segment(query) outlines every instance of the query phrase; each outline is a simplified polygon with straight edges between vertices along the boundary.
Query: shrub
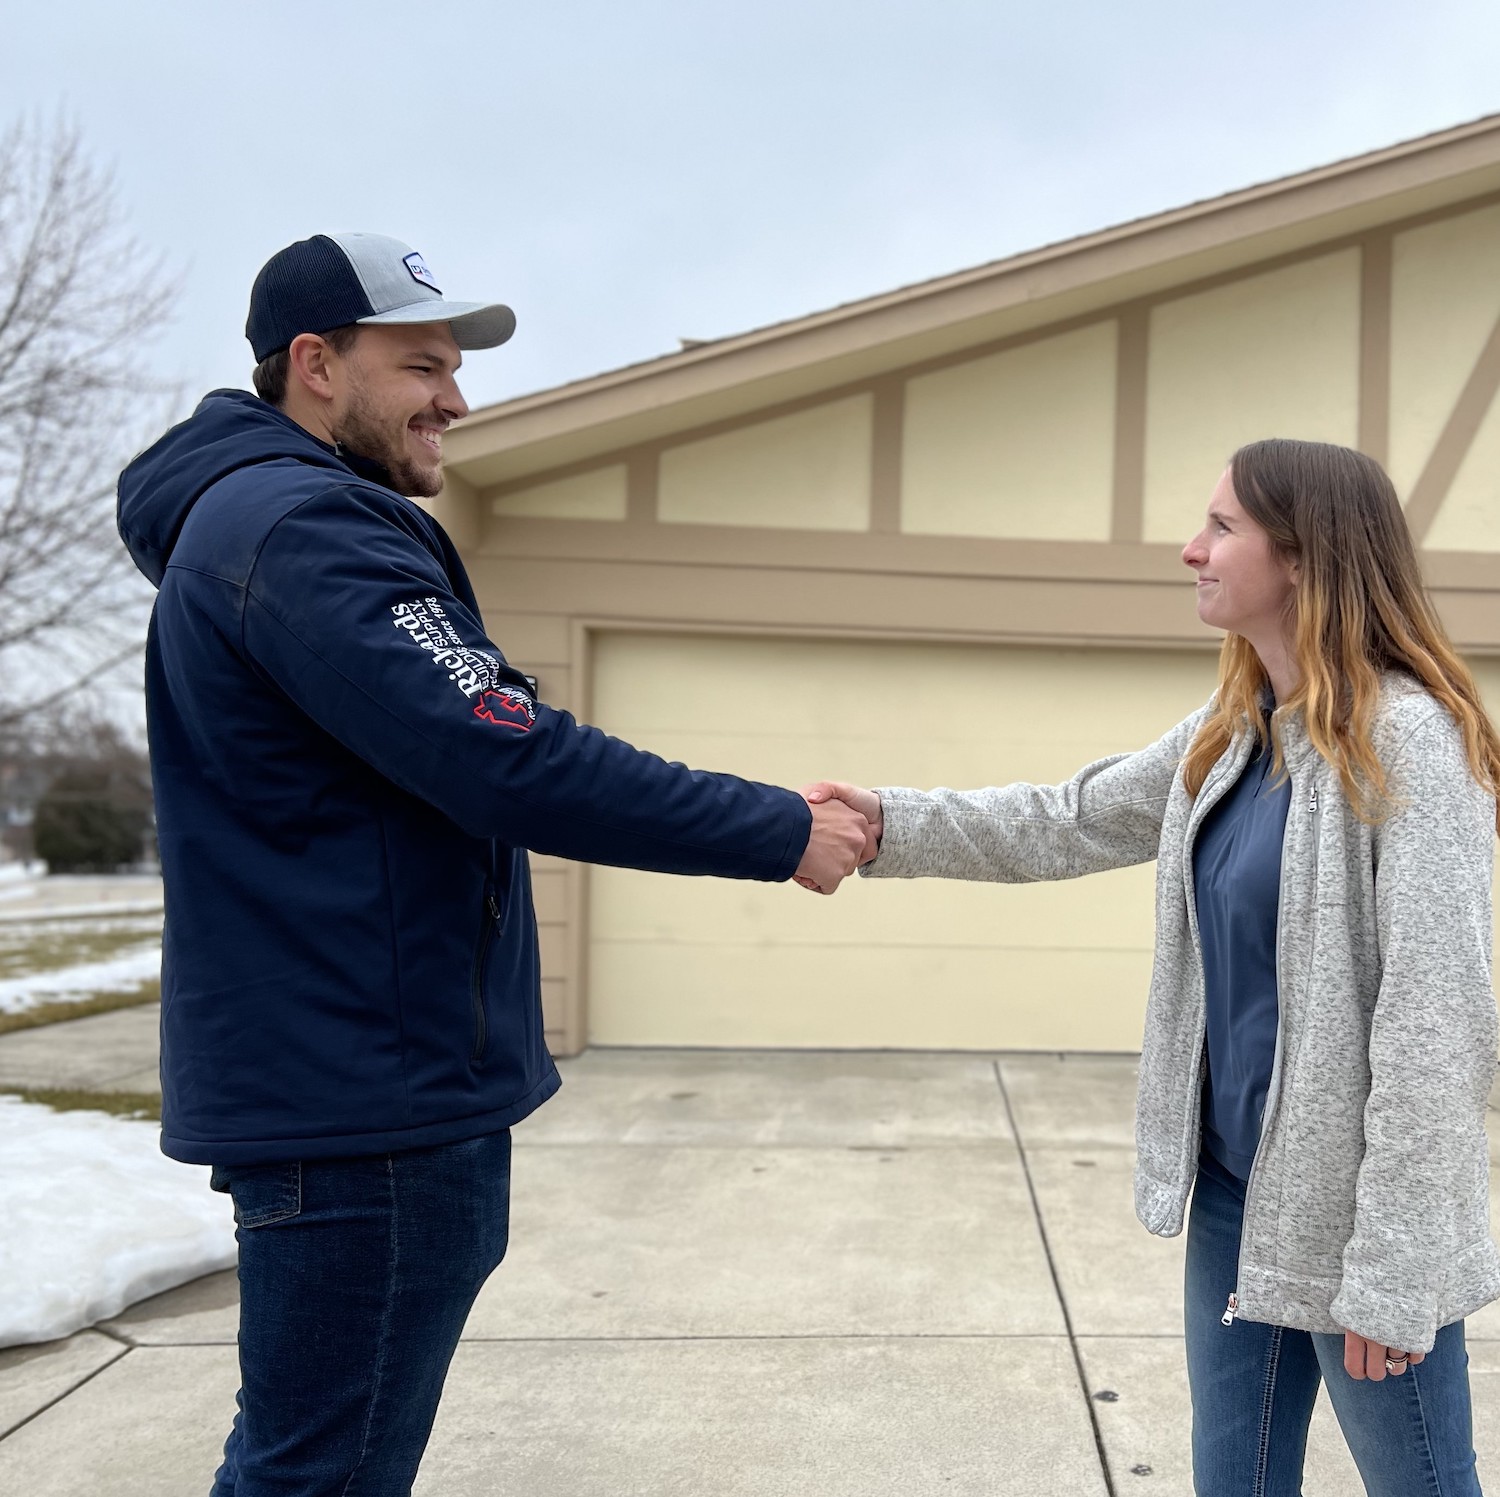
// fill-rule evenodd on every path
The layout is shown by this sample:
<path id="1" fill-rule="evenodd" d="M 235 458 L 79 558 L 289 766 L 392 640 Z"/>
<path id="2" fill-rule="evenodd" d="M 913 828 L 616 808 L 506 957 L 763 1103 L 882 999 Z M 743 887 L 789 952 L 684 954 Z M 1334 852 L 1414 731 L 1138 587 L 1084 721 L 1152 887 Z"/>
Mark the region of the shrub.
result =
<path id="1" fill-rule="evenodd" d="M 36 856 L 46 860 L 52 873 L 110 872 L 141 859 L 150 814 L 137 797 L 122 793 L 113 775 L 99 768 L 80 768 L 66 771 L 53 780 L 36 806 L 33 833 Z"/>

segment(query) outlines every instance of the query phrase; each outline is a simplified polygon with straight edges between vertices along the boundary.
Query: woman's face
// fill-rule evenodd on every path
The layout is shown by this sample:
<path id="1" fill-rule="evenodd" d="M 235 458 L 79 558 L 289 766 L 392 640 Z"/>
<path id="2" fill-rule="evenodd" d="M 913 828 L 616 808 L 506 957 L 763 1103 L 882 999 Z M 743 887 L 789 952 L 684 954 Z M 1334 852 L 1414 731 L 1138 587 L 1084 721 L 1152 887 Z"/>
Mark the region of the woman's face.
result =
<path id="1" fill-rule="evenodd" d="M 1244 511 L 1234 492 L 1230 470 L 1226 468 L 1211 496 L 1204 528 L 1184 548 L 1181 559 L 1197 573 L 1197 612 L 1204 624 L 1243 636 L 1253 641 L 1284 633 L 1296 582 L 1296 563 L 1274 554 L 1268 534 Z"/>

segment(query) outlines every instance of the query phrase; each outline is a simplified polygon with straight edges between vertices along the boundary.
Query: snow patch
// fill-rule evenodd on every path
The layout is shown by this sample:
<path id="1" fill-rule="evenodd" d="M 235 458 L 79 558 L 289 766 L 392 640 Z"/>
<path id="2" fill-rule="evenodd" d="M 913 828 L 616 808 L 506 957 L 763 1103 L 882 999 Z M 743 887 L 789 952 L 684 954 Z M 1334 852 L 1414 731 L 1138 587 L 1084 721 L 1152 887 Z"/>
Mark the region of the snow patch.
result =
<path id="1" fill-rule="evenodd" d="M 160 941 L 153 941 L 106 960 L 0 980 L 0 1013 L 19 1013 L 45 1002 L 78 1001 L 101 993 L 127 991 L 148 981 L 160 979 L 162 955 Z"/>
<path id="2" fill-rule="evenodd" d="M 27 899 L 34 897 L 37 889 L 37 876 L 29 871 L 27 865 L 11 863 L 0 865 L 0 901 Z"/>
<path id="3" fill-rule="evenodd" d="M 37 922 L 56 922 L 88 917 L 106 918 L 151 915 L 161 915 L 164 909 L 162 898 L 125 901 L 108 901 L 71 905 L 55 905 L 34 904 L 18 911 L 0 908 L 0 924 L 6 925 Z M 0 890 L 0 900 L 5 899 L 5 891 Z"/>
<path id="4" fill-rule="evenodd" d="M 13 1098 L 0 1097 L 0 1197 L 5 1203 L 4 1229 L 0 1233 L 0 1347 L 59 1339 L 119 1313 L 133 1303 L 236 1263 L 231 1202 L 208 1189 L 208 1168 L 181 1165 L 159 1153 L 157 1123 L 125 1120 L 96 1112 L 59 1112 Z"/>

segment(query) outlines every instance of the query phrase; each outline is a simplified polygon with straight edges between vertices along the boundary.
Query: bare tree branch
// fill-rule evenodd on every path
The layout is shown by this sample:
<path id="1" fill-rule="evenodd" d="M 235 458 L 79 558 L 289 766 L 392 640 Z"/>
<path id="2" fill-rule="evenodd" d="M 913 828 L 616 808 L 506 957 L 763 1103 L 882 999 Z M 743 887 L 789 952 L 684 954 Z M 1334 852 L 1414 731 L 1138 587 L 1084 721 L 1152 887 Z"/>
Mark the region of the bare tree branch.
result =
<path id="1" fill-rule="evenodd" d="M 90 162 L 77 130 L 63 122 L 47 127 L 21 122 L 0 133 L 0 728 L 9 729 L 55 707 L 141 651 L 150 593 L 118 542 L 113 519 L 115 475 L 166 414 L 173 394 L 149 371 L 141 347 L 165 322 L 171 289 L 161 259 L 145 254 L 126 230 L 111 177 Z"/>
<path id="2" fill-rule="evenodd" d="M 49 694 L 29 701 L 22 707 L 11 709 L 0 707 L 0 735 L 9 735 L 24 726 L 44 719 L 57 707 L 78 695 L 79 689 L 76 683 L 70 682 L 66 685 L 55 689 Z M 141 654 L 142 646 L 138 643 L 133 643 L 96 662 L 96 668 L 102 672 L 119 666 Z"/>

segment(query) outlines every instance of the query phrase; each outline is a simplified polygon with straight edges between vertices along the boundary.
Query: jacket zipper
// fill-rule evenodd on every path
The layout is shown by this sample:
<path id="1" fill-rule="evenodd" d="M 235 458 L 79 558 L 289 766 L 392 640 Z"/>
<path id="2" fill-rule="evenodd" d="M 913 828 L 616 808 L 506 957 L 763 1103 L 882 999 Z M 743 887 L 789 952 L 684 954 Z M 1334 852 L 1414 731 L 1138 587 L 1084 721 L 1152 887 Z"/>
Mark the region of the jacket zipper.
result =
<path id="1" fill-rule="evenodd" d="M 471 979 L 471 999 L 473 1015 L 474 1041 L 470 1059 L 472 1065 L 478 1065 L 483 1058 L 487 1045 L 487 1019 L 483 998 L 483 976 L 485 961 L 501 918 L 501 911 L 493 889 L 485 890 L 485 922 L 473 963 Z"/>
<path id="2" fill-rule="evenodd" d="M 1284 831 L 1278 893 L 1278 912 L 1274 959 L 1277 987 L 1278 1020 L 1272 1070 L 1260 1133 L 1247 1182 L 1241 1229 L 1241 1259 L 1245 1237 L 1245 1224 L 1252 1219 L 1251 1205 L 1265 1141 L 1279 1105 L 1284 1044 L 1283 998 L 1285 987 L 1282 960 L 1287 851 L 1292 829 L 1290 814 Z M 1319 840 L 1315 822 L 1310 829 L 1312 841 L 1312 881 L 1315 900 L 1318 863 Z M 1231 1294 L 1221 1324 L 1230 1326 L 1239 1311 L 1238 1283 Z M 1309 770 L 1310 781 L 1307 808 L 1310 817 L 1316 816 L 1318 805 L 1315 771 Z M 1295 785 L 1293 781 L 1291 800 L 1296 804 Z"/>

